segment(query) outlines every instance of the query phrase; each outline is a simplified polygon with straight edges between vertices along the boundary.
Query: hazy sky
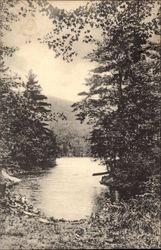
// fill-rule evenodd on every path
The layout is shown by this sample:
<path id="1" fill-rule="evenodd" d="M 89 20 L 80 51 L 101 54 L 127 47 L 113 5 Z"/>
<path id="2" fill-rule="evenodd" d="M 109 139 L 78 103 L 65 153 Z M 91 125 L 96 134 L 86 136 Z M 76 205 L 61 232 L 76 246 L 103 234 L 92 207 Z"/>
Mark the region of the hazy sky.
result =
<path id="1" fill-rule="evenodd" d="M 18 22 L 12 24 L 12 31 L 7 33 L 4 38 L 5 44 L 7 45 L 16 46 L 20 49 L 10 58 L 6 58 L 6 63 L 12 71 L 17 73 L 24 78 L 28 73 L 31 68 L 35 74 L 36 74 L 40 84 L 43 88 L 43 92 L 47 95 L 53 96 L 74 101 L 78 100 L 80 98 L 77 94 L 80 92 L 85 90 L 85 86 L 83 84 L 88 76 L 89 70 L 93 68 L 92 64 L 82 58 L 85 55 L 91 50 L 91 45 L 79 43 L 75 46 L 78 53 L 77 58 L 71 63 L 67 63 L 60 58 L 55 59 L 53 51 L 48 49 L 47 45 L 41 44 L 37 40 L 37 38 L 44 35 L 52 29 L 52 23 L 47 17 L 37 13 L 35 17 L 29 15 Z M 52 1 L 52 5 L 68 10 L 76 8 L 81 5 L 83 5 L 87 2 L 83 1 Z M 32 43 L 25 43 L 30 40 Z"/>

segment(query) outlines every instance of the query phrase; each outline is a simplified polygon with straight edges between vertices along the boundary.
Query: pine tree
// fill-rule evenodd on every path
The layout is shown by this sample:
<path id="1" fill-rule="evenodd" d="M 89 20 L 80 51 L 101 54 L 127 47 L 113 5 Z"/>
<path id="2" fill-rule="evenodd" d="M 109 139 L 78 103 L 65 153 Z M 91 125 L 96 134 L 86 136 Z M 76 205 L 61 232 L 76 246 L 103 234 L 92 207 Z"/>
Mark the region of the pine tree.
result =
<path id="1" fill-rule="evenodd" d="M 48 124 L 51 118 L 51 114 L 50 105 L 46 100 L 47 98 L 41 94 L 41 88 L 38 83 L 35 79 L 36 76 L 30 70 L 27 83 L 24 86 L 25 90 L 22 94 L 23 103 L 22 103 L 18 117 L 19 130 L 17 134 L 16 141 L 16 146 L 14 150 L 12 150 L 12 156 L 15 161 L 19 162 L 20 165 L 28 169 L 35 167 L 40 166 L 45 163 L 55 159 L 56 155 L 56 140 L 54 135 L 52 131 L 48 128 Z"/>
<path id="2" fill-rule="evenodd" d="M 159 161 L 156 148 L 158 148 L 156 137 L 159 133 L 159 114 L 158 110 L 159 100 L 158 94 L 159 88 L 159 69 L 157 64 L 159 57 L 159 44 L 154 44 L 150 41 L 150 37 L 157 31 L 157 36 L 159 29 L 157 18 L 149 22 L 145 21 L 146 17 L 150 17 L 154 6 L 154 2 L 148 4 L 144 2 L 126 2 L 120 6 L 121 11 L 116 14 L 113 24 L 103 31 L 105 35 L 103 41 L 94 52 L 87 57 L 98 63 L 98 67 L 93 71 L 93 76 L 88 80 L 87 84 L 90 88 L 83 101 L 76 105 L 76 110 L 80 108 L 79 118 L 83 120 L 85 116 L 89 116 L 93 127 L 91 134 L 91 145 L 93 154 L 97 157 L 103 159 L 115 181 L 115 185 L 119 186 L 128 185 L 128 186 L 140 184 L 153 174 L 159 172 Z"/>
<path id="3" fill-rule="evenodd" d="M 160 99 L 158 95 L 159 89 L 159 46 L 158 35 L 160 35 L 159 28 L 159 8 L 160 4 L 158 0 L 144 1 L 110 1 L 98 1 L 79 8 L 72 12 L 62 14 L 61 18 L 55 17 L 53 30 L 53 34 L 60 34 L 59 38 L 53 40 L 51 33 L 45 37 L 43 42 L 48 44 L 49 48 L 54 50 L 58 56 L 62 54 L 64 60 L 71 61 L 75 53 L 73 46 L 76 41 L 83 38 L 83 42 L 88 43 L 94 43 L 97 47 L 87 58 L 98 65 L 93 72 L 93 76 L 87 80 L 86 85 L 90 88 L 87 93 L 83 92 L 84 99 L 80 102 L 74 105 L 75 111 L 79 112 L 78 117 L 82 122 L 88 115 L 90 123 L 93 127 L 91 131 L 91 146 L 93 154 L 96 158 L 100 158 L 107 166 L 116 185 L 137 185 L 153 174 L 159 172 L 158 154 L 159 112 L 158 108 Z M 102 41 L 96 39 L 92 33 L 93 29 L 99 29 L 102 34 Z M 157 13 L 153 14 L 154 8 Z M 64 34 L 62 31 L 65 26 Z"/>
<path id="4" fill-rule="evenodd" d="M 26 87 L 27 88 L 24 94 L 19 89 L 24 87 L 22 80 L 17 77 L 11 77 L 4 64 L 4 56 L 12 56 L 16 48 L 10 48 L 6 46 L 0 40 L 0 167 L 13 166 L 23 167 L 22 166 L 30 167 L 48 160 L 55 159 L 56 149 L 55 136 L 48 128 L 48 122 L 50 115 L 49 105 L 45 102 L 46 96 L 41 95 L 39 86 L 38 85 L 32 88 L 33 74 L 30 72 L 29 80 Z M 1 38 L 3 37 L 5 32 L 11 30 L 11 22 L 20 20 L 20 18 L 25 17 L 27 12 L 34 13 L 35 9 L 32 3 L 28 0 L 28 8 L 25 4 L 21 3 L 17 0 L 10 1 L 8 0 L 0 1 L 0 10 L 1 14 L 0 19 L 1 28 L 0 33 Z M 19 10 L 16 14 L 13 10 L 16 5 Z"/>
<path id="5" fill-rule="evenodd" d="M 89 91 L 81 94 L 86 96 L 83 100 L 75 105 L 75 110 L 79 110 L 79 118 L 82 122 L 87 115 L 93 127 L 91 134 L 91 147 L 94 156 L 102 159 L 108 168 L 117 185 L 137 185 L 145 180 L 154 173 L 158 173 L 159 169 L 158 164 L 158 143 L 157 139 L 159 131 L 159 114 L 158 110 L 159 100 L 158 94 L 159 88 L 159 69 L 158 65 L 159 57 L 159 42 L 154 43 L 151 38 L 158 39 L 159 32 L 159 8 L 158 1 L 120 1 L 103 1 L 94 3 L 84 8 L 80 8 L 68 15 L 72 18 L 68 19 L 65 14 L 63 19 L 55 21 L 56 28 L 52 30 L 56 33 L 65 25 L 74 32 L 70 34 L 63 34 L 62 39 L 57 39 L 56 44 L 51 39 L 51 37 L 46 36 L 44 42 L 49 44 L 51 48 L 59 54 L 59 50 L 62 50 L 63 58 L 70 61 L 75 53 L 73 51 L 73 45 L 80 37 L 81 32 L 85 30 L 85 34 L 84 42 L 88 43 L 93 42 L 98 46 L 87 58 L 97 63 L 97 67 L 93 72 L 93 76 L 88 80 L 86 85 L 89 87 Z M 96 28 L 101 28 L 102 32 L 103 41 L 96 41 L 90 33 L 90 30 L 86 31 L 86 24 L 90 25 L 91 29 Z M 152 17 L 153 8 L 157 6 L 158 13 Z M 68 46 L 63 45 L 68 41 Z"/>
<path id="6" fill-rule="evenodd" d="M 51 118 L 49 114 L 51 112 L 50 107 L 50 105 L 47 101 L 46 103 L 47 97 L 42 94 L 41 93 L 41 88 L 36 79 L 35 81 L 36 75 L 34 75 L 32 71 L 30 71 L 28 76 L 28 80 L 25 86 L 24 97 L 25 97 L 27 101 L 27 105 L 31 116 L 31 119 L 34 121 L 41 121 L 42 126 L 44 127 L 48 126 L 48 123 L 46 122 L 50 121 L 50 117 Z"/>

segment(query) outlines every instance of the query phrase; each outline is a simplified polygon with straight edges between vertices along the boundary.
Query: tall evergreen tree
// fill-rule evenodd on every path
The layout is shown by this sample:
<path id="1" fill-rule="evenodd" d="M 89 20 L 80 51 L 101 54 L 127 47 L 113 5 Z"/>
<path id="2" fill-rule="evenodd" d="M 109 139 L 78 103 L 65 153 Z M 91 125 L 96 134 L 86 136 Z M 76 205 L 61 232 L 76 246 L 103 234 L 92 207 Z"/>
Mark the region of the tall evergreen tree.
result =
<path id="1" fill-rule="evenodd" d="M 17 141 L 15 150 L 12 151 L 12 156 L 14 160 L 19 162 L 23 167 L 29 168 L 36 167 L 51 161 L 51 160 L 55 159 L 56 155 L 56 140 L 54 135 L 52 131 L 48 128 L 48 124 L 51 118 L 51 114 L 50 105 L 46 100 L 47 98 L 41 94 L 41 87 L 35 79 L 36 76 L 30 70 L 27 83 L 24 85 L 25 91 L 22 93 L 23 103 L 21 106 L 21 110 L 19 114 L 21 113 L 21 118 L 19 115 L 19 130 L 17 136 Z"/>
<path id="2" fill-rule="evenodd" d="M 93 70 L 93 76 L 86 82 L 90 90 L 86 93 L 81 94 L 87 96 L 80 102 L 75 105 L 75 110 L 79 110 L 79 119 L 83 120 L 87 115 L 93 127 L 91 134 L 91 147 L 94 156 L 100 158 L 104 161 L 108 168 L 117 185 L 137 185 L 153 174 L 159 172 L 158 147 L 159 121 L 159 112 L 158 108 L 160 99 L 158 95 L 159 87 L 159 48 L 160 46 L 158 38 L 159 33 L 159 8 L 160 4 L 157 0 L 145 1 L 113 1 L 112 0 L 95 2 L 69 13 L 64 13 L 61 18 L 54 21 L 53 33 L 61 33 L 64 26 L 71 30 L 56 40 L 52 40 L 51 34 L 45 37 L 44 42 L 58 54 L 62 52 L 63 58 L 69 61 L 74 57 L 73 45 L 81 36 L 84 31 L 84 42 L 89 43 L 95 43 L 97 47 L 87 58 L 99 65 Z M 102 41 L 95 39 L 92 33 L 93 28 L 100 29 L 102 33 Z"/>
<path id="3" fill-rule="evenodd" d="M 93 53 L 88 56 L 91 60 L 97 62 L 98 66 L 94 71 L 93 77 L 88 80 L 87 84 L 90 88 L 84 100 L 75 106 L 82 110 L 79 115 L 80 119 L 84 119 L 87 114 L 90 118 L 94 128 L 91 133 L 91 145 L 93 154 L 97 157 L 103 159 L 109 169 L 111 175 L 114 179 L 117 186 L 129 185 L 136 185 L 136 186 L 154 173 L 159 173 L 159 168 L 158 149 L 158 142 L 156 138 L 159 134 L 159 111 L 158 113 L 159 98 L 158 94 L 159 88 L 159 69 L 157 64 L 159 57 L 159 43 L 154 44 L 150 41 L 150 37 L 158 34 L 159 28 L 156 18 L 147 23 L 146 18 L 151 16 L 154 5 L 154 2 L 145 3 L 145 2 L 126 1 L 119 7 L 119 11 L 115 15 L 113 24 L 105 30 L 104 40 Z"/>
<path id="4" fill-rule="evenodd" d="M 48 160 L 55 159 L 56 152 L 55 137 L 53 133 L 48 128 L 47 124 L 51 113 L 49 109 L 49 105 L 45 101 L 46 97 L 40 94 L 40 88 L 35 82 L 35 89 L 32 85 L 32 80 L 34 83 L 34 77 L 32 73 L 30 73 L 29 80 L 26 86 L 22 83 L 22 80 L 17 77 L 11 77 L 4 64 L 4 56 L 12 56 L 16 48 L 10 48 L 6 46 L 0 40 L 0 167 L 11 166 L 22 166 L 31 167 Z M 17 21 L 26 16 L 27 12 L 34 14 L 35 8 L 31 2 L 32 1 L 27 1 L 27 5 L 17 0 L 9 1 L 11 0 L 5 0 L 0 2 L 0 23 L 1 27 L 0 36 L 2 39 L 6 31 L 11 31 L 11 21 Z M 18 89 L 26 87 L 25 93 L 23 93 Z M 15 6 L 17 7 L 18 13 L 13 12 Z"/>

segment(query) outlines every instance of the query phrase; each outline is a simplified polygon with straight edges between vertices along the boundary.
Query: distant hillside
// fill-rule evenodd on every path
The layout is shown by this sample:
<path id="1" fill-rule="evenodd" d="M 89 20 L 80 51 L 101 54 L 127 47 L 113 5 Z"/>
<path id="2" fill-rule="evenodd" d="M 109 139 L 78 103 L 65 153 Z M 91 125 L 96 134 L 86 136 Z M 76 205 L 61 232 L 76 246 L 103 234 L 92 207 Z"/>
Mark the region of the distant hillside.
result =
<path id="1" fill-rule="evenodd" d="M 77 120 L 75 115 L 72 111 L 71 105 L 73 104 L 72 102 L 65 100 L 53 97 L 48 97 L 48 101 L 52 106 L 52 111 L 55 112 L 63 113 L 67 119 L 68 120 L 65 120 L 59 119 L 58 122 L 53 122 L 52 121 L 51 126 L 57 136 L 57 141 L 59 146 L 60 152 L 61 155 L 68 156 L 80 156 L 89 154 L 89 146 L 86 140 L 86 139 L 89 135 L 89 126 L 86 122 L 82 124 Z"/>

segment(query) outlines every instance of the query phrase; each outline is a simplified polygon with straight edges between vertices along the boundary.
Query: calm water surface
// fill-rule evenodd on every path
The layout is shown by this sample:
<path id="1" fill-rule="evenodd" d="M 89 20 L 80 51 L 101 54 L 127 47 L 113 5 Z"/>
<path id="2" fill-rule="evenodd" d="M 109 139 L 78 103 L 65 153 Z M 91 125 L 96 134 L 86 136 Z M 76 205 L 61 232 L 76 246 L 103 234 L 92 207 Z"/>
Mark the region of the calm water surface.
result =
<path id="1" fill-rule="evenodd" d="M 14 187 L 15 191 L 19 191 L 23 195 L 36 207 L 40 209 L 46 216 L 52 216 L 58 219 L 61 218 L 74 220 L 77 219 L 81 219 L 91 215 L 91 214 L 96 208 L 96 199 L 101 192 L 105 192 L 106 188 L 99 183 L 101 176 L 92 177 L 93 172 L 100 172 L 105 171 L 105 166 L 100 166 L 98 161 L 94 161 L 90 158 L 74 158 L 76 157 L 68 158 L 63 158 L 57 159 L 57 166 L 49 170 L 42 174 L 38 175 L 33 175 L 22 177 L 22 181 L 18 185 Z"/>

